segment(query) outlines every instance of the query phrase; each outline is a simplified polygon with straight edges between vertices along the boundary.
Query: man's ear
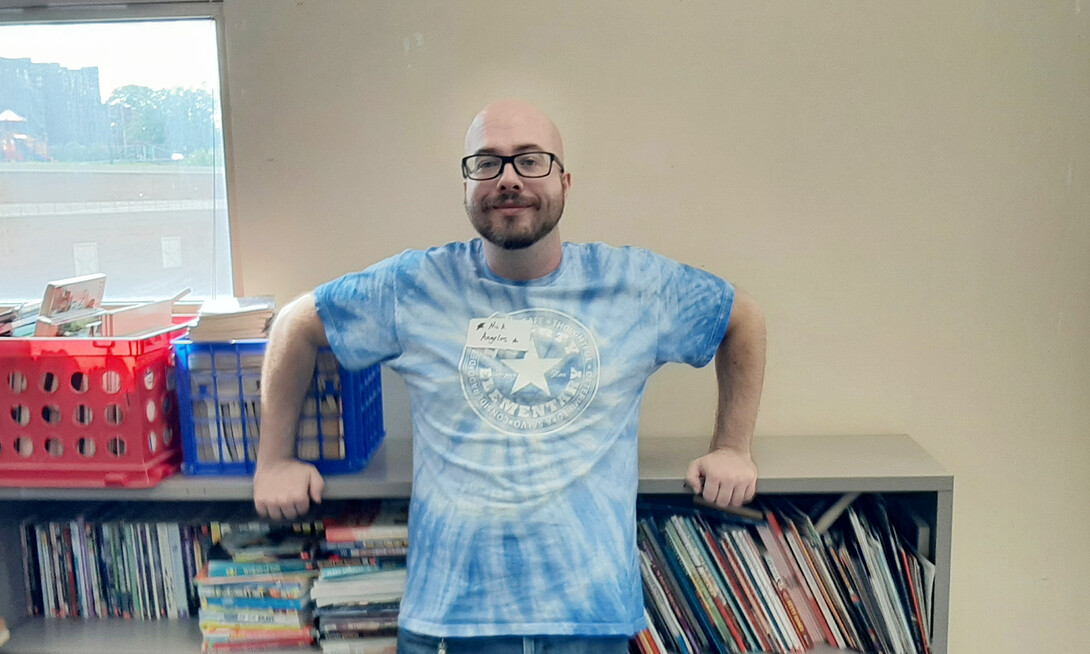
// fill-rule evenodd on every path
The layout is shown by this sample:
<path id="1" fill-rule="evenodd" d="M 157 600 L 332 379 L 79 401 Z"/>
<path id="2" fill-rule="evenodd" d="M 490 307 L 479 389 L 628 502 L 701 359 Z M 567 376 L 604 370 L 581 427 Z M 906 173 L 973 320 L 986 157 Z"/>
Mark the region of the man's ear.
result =
<path id="1" fill-rule="evenodd" d="M 571 174 L 568 172 L 561 174 L 562 190 L 565 202 L 571 187 Z"/>

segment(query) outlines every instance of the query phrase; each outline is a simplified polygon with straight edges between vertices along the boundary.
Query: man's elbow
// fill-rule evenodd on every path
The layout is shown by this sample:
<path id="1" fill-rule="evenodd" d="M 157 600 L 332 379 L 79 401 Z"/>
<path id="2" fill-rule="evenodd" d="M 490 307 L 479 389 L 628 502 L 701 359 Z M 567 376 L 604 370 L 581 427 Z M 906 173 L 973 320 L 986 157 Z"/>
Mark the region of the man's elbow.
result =
<path id="1" fill-rule="evenodd" d="M 270 339 L 296 339 L 300 338 L 316 346 L 328 345 L 324 327 L 318 314 L 313 293 L 307 293 L 300 296 L 283 307 L 278 313 L 270 327 Z"/>
<path id="2" fill-rule="evenodd" d="M 764 338 L 766 333 L 765 315 L 761 307 L 751 295 L 741 291 L 736 291 L 726 334 L 726 340 L 734 335 L 743 332 L 747 334 Z"/>

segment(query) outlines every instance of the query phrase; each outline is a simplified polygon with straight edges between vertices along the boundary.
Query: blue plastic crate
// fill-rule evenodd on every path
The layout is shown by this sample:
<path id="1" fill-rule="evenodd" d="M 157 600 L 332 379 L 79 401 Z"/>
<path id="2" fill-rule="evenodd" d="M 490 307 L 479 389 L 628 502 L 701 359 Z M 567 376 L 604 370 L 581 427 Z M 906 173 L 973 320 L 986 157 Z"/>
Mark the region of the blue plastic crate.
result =
<path id="1" fill-rule="evenodd" d="M 266 340 L 243 340 L 228 342 L 197 342 L 181 339 L 173 342 L 176 362 L 183 456 L 182 471 L 188 475 L 253 475 L 260 433 L 260 383 Z M 328 347 L 319 351 L 313 378 L 301 412 L 297 440 L 297 458 L 314 464 L 322 474 L 354 472 L 363 469 L 384 438 L 379 366 L 359 371 L 349 371 L 340 366 Z"/>

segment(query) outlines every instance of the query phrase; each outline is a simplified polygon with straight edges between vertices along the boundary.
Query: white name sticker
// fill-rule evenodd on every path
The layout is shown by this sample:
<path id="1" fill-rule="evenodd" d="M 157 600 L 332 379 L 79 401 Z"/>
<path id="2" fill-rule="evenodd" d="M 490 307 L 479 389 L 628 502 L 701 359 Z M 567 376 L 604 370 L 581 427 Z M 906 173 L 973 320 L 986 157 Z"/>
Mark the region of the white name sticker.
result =
<path id="1" fill-rule="evenodd" d="M 466 342 L 466 348 L 479 348 L 504 349 L 518 351 L 529 351 L 532 322 L 506 318 L 477 318 L 471 320 L 469 325 Z"/>

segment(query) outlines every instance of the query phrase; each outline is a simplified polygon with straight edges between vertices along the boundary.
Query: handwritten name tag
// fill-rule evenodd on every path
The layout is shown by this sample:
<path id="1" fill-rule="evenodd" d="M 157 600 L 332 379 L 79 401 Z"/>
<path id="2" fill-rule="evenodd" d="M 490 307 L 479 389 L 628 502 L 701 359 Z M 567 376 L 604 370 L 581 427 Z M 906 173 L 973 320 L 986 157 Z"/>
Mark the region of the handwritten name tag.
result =
<path id="1" fill-rule="evenodd" d="M 527 321 L 503 318 L 478 318 L 470 320 L 466 342 L 466 348 L 480 348 L 503 349 L 519 351 L 529 351 L 532 322 Z"/>

